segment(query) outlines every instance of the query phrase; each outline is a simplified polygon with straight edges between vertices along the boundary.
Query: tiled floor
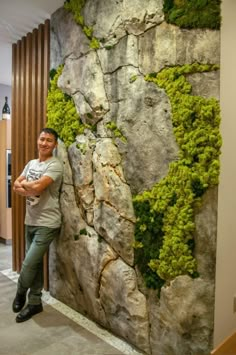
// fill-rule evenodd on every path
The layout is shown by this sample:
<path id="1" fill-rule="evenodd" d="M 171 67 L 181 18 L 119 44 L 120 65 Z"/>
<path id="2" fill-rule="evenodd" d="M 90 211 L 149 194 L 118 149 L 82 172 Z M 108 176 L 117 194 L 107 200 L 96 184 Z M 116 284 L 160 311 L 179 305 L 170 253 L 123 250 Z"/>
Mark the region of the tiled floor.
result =
<path id="1" fill-rule="evenodd" d="M 6 245 L 2 243 L 0 243 L 0 272 L 1 270 L 10 269 L 12 266 L 12 246 L 10 245 Z"/>
<path id="2" fill-rule="evenodd" d="M 18 275 L 11 270 L 11 246 L 6 246 L 0 243 L 0 310 L 1 314 L 0 321 L 0 355 L 97 355 L 109 355 L 130 354 L 137 355 L 142 353 L 137 351 L 124 341 L 116 337 L 81 315 L 60 302 L 52 298 L 48 293 L 44 293 L 43 299 L 44 303 L 44 311 L 26 322 L 20 324 L 15 322 L 15 315 L 11 309 L 12 301 L 14 297 L 16 289 L 16 282 Z"/>

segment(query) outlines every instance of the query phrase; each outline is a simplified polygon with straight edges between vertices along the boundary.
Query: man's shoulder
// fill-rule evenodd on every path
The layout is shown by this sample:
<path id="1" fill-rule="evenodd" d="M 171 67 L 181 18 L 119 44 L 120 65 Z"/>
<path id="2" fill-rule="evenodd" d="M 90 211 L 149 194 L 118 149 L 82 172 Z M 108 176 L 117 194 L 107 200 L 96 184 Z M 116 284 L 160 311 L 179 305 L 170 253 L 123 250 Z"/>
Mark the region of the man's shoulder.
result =
<path id="1" fill-rule="evenodd" d="M 46 170 L 49 171 L 58 171 L 62 173 L 63 171 L 63 167 L 62 163 L 58 158 L 53 156 L 51 159 L 46 162 L 46 166 L 47 166 Z"/>
<path id="2" fill-rule="evenodd" d="M 48 164 L 53 164 L 54 165 L 61 166 L 62 168 L 62 163 L 60 159 L 57 157 L 53 156 L 49 161 Z"/>

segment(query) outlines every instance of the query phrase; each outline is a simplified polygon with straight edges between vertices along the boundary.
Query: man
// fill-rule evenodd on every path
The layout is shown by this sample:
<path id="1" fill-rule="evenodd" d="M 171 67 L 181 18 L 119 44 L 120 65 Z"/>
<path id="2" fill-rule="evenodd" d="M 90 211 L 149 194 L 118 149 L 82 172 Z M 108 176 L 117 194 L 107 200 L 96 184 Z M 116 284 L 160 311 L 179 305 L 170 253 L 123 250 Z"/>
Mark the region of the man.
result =
<path id="1" fill-rule="evenodd" d="M 16 318 L 16 322 L 23 322 L 29 319 L 34 315 L 43 311 L 41 299 L 43 284 L 43 257 L 53 239 L 59 234 L 61 222 L 61 215 L 59 205 L 59 192 L 62 180 L 63 169 L 59 160 L 53 156 L 53 150 L 56 148 L 58 135 L 52 128 L 43 128 L 37 141 L 38 151 L 38 159 L 31 160 L 25 167 L 22 173 L 14 183 L 13 190 L 18 194 L 26 197 L 25 233 L 26 247 L 26 255 L 21 270 L 17 286 L 17 292 L 12 307 L 14 312 L 19 313 Z M 28 289 L 28 305 L 24 308 L 26 300 L 26 296 Z"/>

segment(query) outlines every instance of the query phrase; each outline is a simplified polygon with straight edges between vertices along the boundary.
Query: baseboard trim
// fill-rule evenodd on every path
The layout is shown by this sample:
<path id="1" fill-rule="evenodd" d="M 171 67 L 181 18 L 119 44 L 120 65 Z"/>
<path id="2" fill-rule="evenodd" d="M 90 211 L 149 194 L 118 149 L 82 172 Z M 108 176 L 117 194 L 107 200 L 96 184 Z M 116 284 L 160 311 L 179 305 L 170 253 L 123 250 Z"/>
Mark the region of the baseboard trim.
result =
<path id="1" fill-rule="evenodd" d="M 7 245 L 12 245 L 12 239 L 7 239 L 0 237 L 0 243 Z"/>

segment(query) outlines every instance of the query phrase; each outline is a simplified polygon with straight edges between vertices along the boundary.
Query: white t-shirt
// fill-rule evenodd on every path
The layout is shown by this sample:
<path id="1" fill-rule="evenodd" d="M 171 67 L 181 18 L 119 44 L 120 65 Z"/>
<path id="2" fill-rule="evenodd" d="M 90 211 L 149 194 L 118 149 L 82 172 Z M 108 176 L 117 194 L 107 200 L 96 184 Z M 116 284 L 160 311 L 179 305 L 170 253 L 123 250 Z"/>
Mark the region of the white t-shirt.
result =
<path id="1" fill-rule="evenodd" d="M 27 181 L 31 181 L 36 180 L 43 176 L 48 176 L 53 179 L 53 183 L 48 186 L 39 196 L 26 196 L 26 207 L 25 224 L 32 226 L 41 226 L 53 228 L 58 228 L 61 224 L 61 215 L 59 203 L 59 192 L 62 181 L 63 168 L 60 162 L 55 156 L 45 161 L 40 162 L 38 158 L 30 161 L 25 167 L 21 175 L 21 176 L 25 176 Z"/>

